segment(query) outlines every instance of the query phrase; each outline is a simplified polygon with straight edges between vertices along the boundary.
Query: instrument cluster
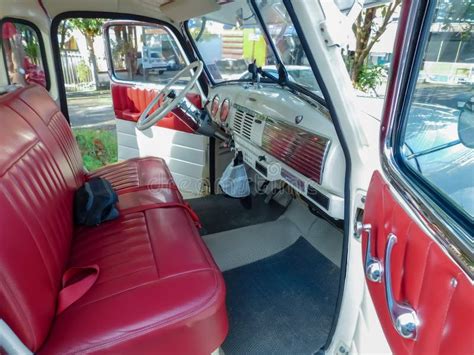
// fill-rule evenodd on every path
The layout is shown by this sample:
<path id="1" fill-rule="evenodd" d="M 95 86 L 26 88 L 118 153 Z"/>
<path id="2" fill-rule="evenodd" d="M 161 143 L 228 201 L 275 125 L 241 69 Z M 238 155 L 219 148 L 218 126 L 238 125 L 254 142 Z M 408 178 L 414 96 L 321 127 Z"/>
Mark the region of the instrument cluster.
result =
<path id="1" fill-rule="evenodd" d="M 217 122 L 222 126 L 226 126 L 227 120 L 229 117 L 231 107 L 231 103 L 230 99 L 226 97 L 222 102 L 220 97 L 217 93 L 213 98 L 211 102 L 210 109 L 210 113 L 213 120 Z"/>

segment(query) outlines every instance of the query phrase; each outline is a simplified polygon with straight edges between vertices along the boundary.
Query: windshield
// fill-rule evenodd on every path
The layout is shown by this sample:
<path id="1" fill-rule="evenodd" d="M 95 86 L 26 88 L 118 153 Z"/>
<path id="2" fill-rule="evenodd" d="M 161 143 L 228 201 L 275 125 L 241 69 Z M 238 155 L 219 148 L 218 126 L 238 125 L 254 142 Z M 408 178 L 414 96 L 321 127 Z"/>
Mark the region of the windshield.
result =
<path id="1" fill-rule="evenodd" d="M 289 80 L 322 97 L 321 93 L 298 36 L 281 0 L 256 1 L 257 7 L 272 39 L 267 38 L 252 8 L 246 0 L 238 0 L 222 5 L 220 10 L 201 17 L 191 19 L 188 23 L 188 29 L 206 66 L 215 83 L 233 80 L 243 80 L 248 81 L 253 79 L 247 70 L 248 64 L 254 62 L 266 72 L 276 78 L 278 77 L 277 66 L 278 61 L 268 41 L 272 40 L 287 71 Z"/>
<path id="2" fill-rule="evenodd" d="M 267 29 L 276 50 L 289 75 L 289 80 L 294 82 L 317 94 L 322 97 L 322 94 L 313 73 L 303 47 L 290 17 L 283 3 L 283 0 L 256 0 L 258 10 Z"/>
<path id="3" fill-rule="evenodd" d="M 271 50 L 254 14 L 246 1 L 240 0 L 222 6 L 220 10 L 209 14 L 203 17 L 191 19 L 188 23 L 188 28 L 204 61 L 215 82 L 246 79 L 248 64 L 255 61 L 258 66 L 276 65 L 275 56 Z"/>

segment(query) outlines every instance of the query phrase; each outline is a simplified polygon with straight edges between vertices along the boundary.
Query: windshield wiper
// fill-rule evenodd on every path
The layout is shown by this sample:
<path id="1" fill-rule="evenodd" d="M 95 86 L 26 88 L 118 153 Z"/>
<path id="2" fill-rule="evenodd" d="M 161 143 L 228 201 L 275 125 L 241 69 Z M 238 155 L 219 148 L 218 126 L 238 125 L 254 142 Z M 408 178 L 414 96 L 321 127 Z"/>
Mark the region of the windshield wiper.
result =
<path id="1" fill-rule="evenodd" d="M 258 68 L 258 70 L 261 74 L 263 76 L 282 86 L 289 86 L 288 83 L 288 74 L 286 69 L 284 65 L 280 64 L 277 64 L 278 78 L 276 78 L 271 74 L 262 68 Z"/>
<path id="2" fill-rule="evenodd" d="M 285 67 L 282 65 L 277 64 L 278 78 L 274 78 L 276 77 L 270 73 L 262 68 L 257 66 L 255 60 L 253 63 L 249 64 L 248 69 L 249 72 L 252 76 L 252 80 L 255 84 L 255 82 L 260 83 L 260 76 L 280 85 L 283 87 L 285 86 L 289 87 L 288 82 L 288 74 Z"/>

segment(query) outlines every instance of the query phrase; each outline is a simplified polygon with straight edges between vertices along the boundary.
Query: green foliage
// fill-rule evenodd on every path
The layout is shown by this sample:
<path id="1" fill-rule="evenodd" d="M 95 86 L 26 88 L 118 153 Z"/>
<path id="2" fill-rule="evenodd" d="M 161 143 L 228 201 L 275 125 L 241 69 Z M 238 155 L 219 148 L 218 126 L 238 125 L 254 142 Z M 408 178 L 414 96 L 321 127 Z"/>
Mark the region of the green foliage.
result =
<path id="1" fill-rule="evenodd" d="M 91 74 L 91 70 L 84 60 L 81 60 L 77 66 L 76 68 L 77 72 L 77 75 L 80 82 L 89 82 L 90 80 Z"/>
<path id="2" fill-rule="evenodd" d="M 381 70 L 367 67 L 367 61 L 374 46 L 377 43 L 392 21 L 392 18 L 401 4 L 402 0 L 394 0 L 388 4 L 370 8 L 363 10 L 359 15 L 353 25 L 353 30 L 356 40 L 356 47 L 354 52 L 350 53 L 351 58 L 345 59 L 346 65 L 350 69 L 351 79 L 355 88 L 365 88 L 366 91 L 371 87 L 374 80 L 376 81 Z M 359 78 L 365 81 L 359 84 Z M 360 71 L 366 71 L 363 73 Z"/>
<path id="3" fill-rule="evenodd" d="M 72 28 L 77 28 L 80 32 L 86 36 L 93 37 L 98 36 L 102 34 L 102 27 L 105 21 L 104 19 L 94 18 L 72 18 L 68 20 Z"/>
<path id="4" fill-rule="evenodd" d="M 118 158 L 117 153 L 117 140 L 115 132 L 111 130 L 83 128 L 84 129 L 75 129 L 74 131 L 83 159 L 85 167 L 90 171 L 95 170 L 103 166 L 116 162 Z"/>
<path id="5" fill-rule="evenodd" d="M 383 66 L 378 65 L 370 66 L 364 65 L 361 69 L 355 84 L 357 88 L 365 92 L 366 92 L 370 89 L 375 90 L 377 86 L 378 86 L 382 83 L 382 79 L 385 74 Z"/>
<path id="6" fill-rule="evenodd" d="M 39 49 L 39 44 L 37 36 L 30 26 L 22 24 L 15 24 L 17 31 L 21 34 L 22 42 L 24 48 L 25 54 L 34 62 L 32 63 L 38 64 L 40 54 Z"/>
<path id="7" fill-rule="evenodd" d="M 39 48 L 39 44 L 34 41 L 28 41 L 25 46 L 24 49 L 27 56 L 36 64 L 38 64 L 39 57 L 40 55 Z"/>

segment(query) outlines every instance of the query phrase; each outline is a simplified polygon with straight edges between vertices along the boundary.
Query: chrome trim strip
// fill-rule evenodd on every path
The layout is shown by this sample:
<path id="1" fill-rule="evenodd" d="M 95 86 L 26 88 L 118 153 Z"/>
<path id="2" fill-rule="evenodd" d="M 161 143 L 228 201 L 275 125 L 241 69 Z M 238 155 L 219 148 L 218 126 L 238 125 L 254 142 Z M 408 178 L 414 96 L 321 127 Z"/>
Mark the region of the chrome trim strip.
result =
<path id="1" fill-rule="evenodd" d="M 401 172 L 395 160 L 394 149 L 394 142 L 397 131 L 400 127 L 402 120 L 398 108 L 402 107 L 405 96 L 403 92 L 404 84 L 403 79 L 411 74 L 412 63 L 407 63 L 409 46 L 403 46 L 401 54 L 402 60 L 396 77 L 391 77 L 394 82 L 392 88 L 393 100 L 386 103 L 385 112 L 389 111 L 391 115 L 383 119 L 381 134 L 381 157 L 382 169 L 398 202 L 404 207 L 411 218 L 435 241 L 440 245 L 442 250 L 456 262 L 466 273 L 470 278 L 474 280 L 474 253 L 472 247 L 466 244 L 457 236 L 462 235 L 468 239 L 473 238 L 463 228 L 438 206 L 431 202 L 430 198 L 406 178 Z M 411 6 L 403 41 L 405 43 L 411 43 L 416 40 L 419 33 L 414 31 L 419 11 L 423 6 L 421 0 L 414 0 Z"/>
<path id="2" fill-rule="evenodd" d="M 235 124 L 235 116 L 240 111 L 247 115 L 253 116 L 255 120 L 260 120 L 266 123 L 270 122 L 275 125 L 286 126 L 290 129 L 303 132 L 309 135 L 315 136 L 321 140 L 321 143 L 317 143 L 322 147 L 320 154 L 321 154 L 321 158 L 320 166 L 316 168 L 319 170 L 319 179 L 315 180 L 305 174 L 294 167 L 290 166 L 288 161 L 287 161 L 282 157 L 274 156 L 269 149 L 265 145 L 264 141 L 265 129 L 267 129 L 266 124 L 262 135 L 261 144 L 257 146 L 273 157 L 289 166 L 291 168 L 305 176 L 320 185 L 322 184 L 326 161 L 331 145 L 331 139 L 321 134 L 310 131 L 286 121 L 280 119 L 276 119 L 235 103 L 232 106 L 236 109 L 233 114 L 232 122 Z M 233 132 L 239 134 L 245 138 L 248 139 L 242 132 L 243 128 L 244 118 L 243 116 L 239 132 Z M 315 161 L 316 165 L 319 162 Z"/>

